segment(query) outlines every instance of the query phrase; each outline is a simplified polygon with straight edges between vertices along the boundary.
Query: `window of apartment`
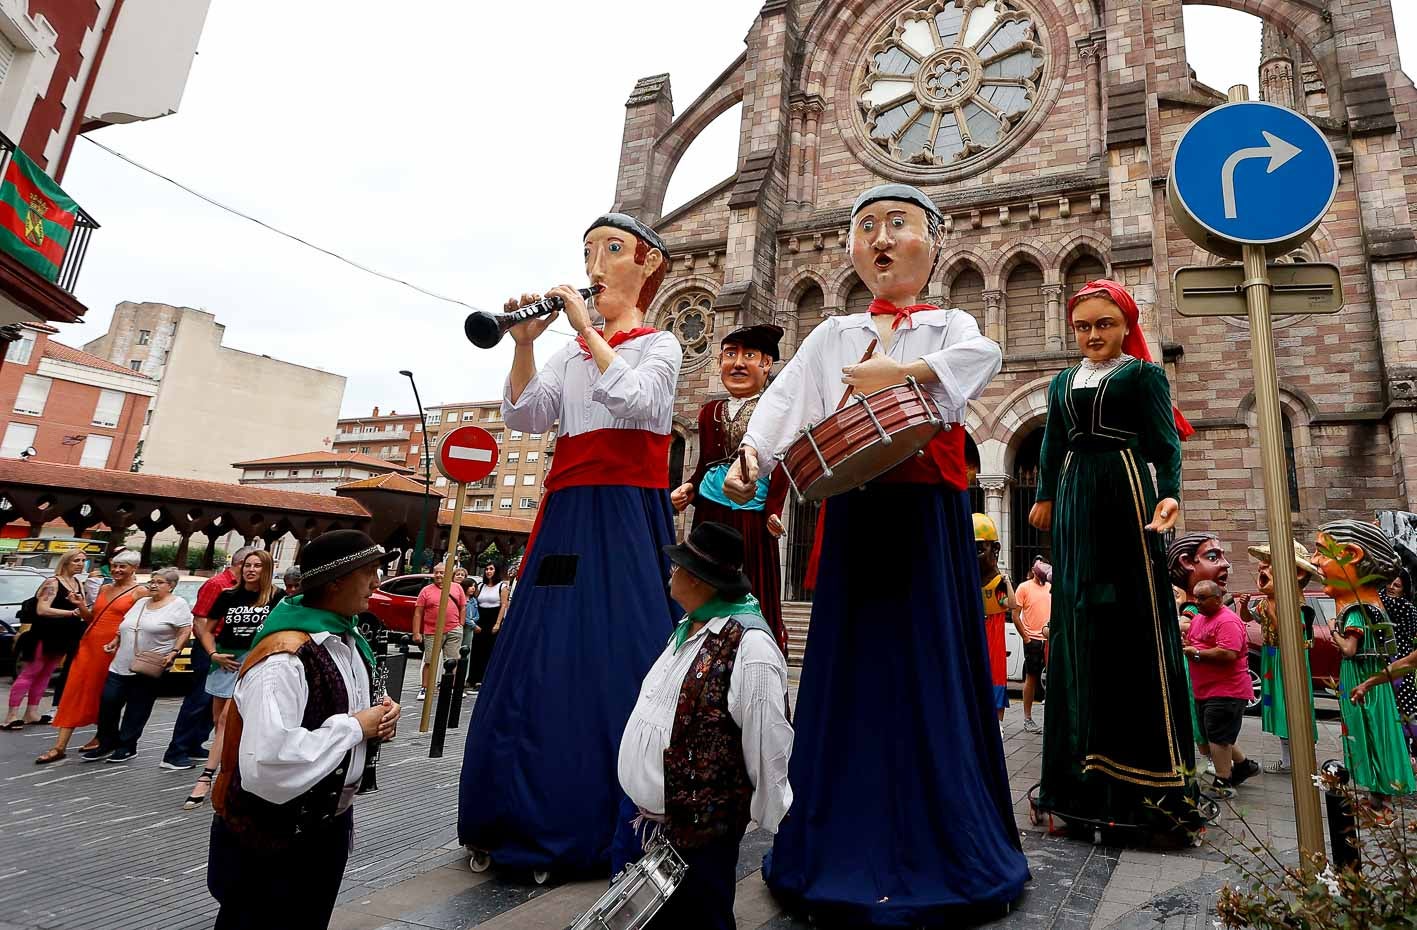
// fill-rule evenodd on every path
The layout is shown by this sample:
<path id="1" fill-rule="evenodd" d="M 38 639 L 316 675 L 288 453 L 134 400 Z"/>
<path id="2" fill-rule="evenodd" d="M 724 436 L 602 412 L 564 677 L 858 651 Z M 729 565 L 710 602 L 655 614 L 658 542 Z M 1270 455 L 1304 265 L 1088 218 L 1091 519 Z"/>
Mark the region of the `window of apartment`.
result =
<path id="1" fill-rule="evenodd" d="M 477 417 L 475 412 L 464 412 L 461 417 L 462 421 L 465 422 L 475 421 Z"/>
<path id="2" fill-rule="evenodd" d="M 444 415 L 443 422 L 446 423 L 457 422 L 457 416 L 458 416 L 456 412 L 449 412 Z"/>
<path id="3" fill-rule="evenodd" d="M 536 483 L 536 476 L 531 474 L 523 476 L 523 486 L 534 486 Z"/>
<path id="4" fill-rule="evenodd" d="M 151 331 L 147 330 L 140 330 L 137 339 L 137 345 L 142 346 L 146 346 L 150 344 L 151 340 Z"/>
<path id="5" fill-rule="evenodd" d="M 92 425 L 104 427 L 116 427 L 120 418 L 124 404 L 125 396 L 122 392 L 110 390 L 102 390 L 92 418 Z"/>
<path id="6" fill-rule="evenodd" d="M 472 503 L 472 508 L 474 512 L 489 512 L 492 508 L 492 498 L 477 498 Z"/>
<path id="7" fill-rule="evenodd" d="M 444 509 L 452 510 L 454 506 L 454 501 L 451 499 L 444 499 Z"/>
<path id="8" fill-rule="evenodd" d="M 532 433 L 529 438 L 532 440 L 540 440 L 544 437 L 542 433 Z"/>
<path id="9" fill-rule="evenodd" d="M 413 432 L 422 432 L 423 430 L 422 422 L 420 421 L 413 424 Z"/>
<path id="10" fill-rule="evenodd" d="M 421 447 L 419 446 L 415 445 L 409 447 L 409 455 L 416 456 L 420 455 Z"/>
<path id="11" fill-rule="evenodd" d="M 112 448 L 112 438 L 108 436 L 91 434 L 86 437 L 80 462 L 80 467 L 97 468 L 105 468 Z"/>
<path id="12" fill-rule="evenodd" d="M 536 505 L 536 500 L 533 498 L 522 498 L 520 501 L 520 509 L 525 510 L 535 509 Z"/>
<path id="13" fill-rule="evenodd" d="M 129 364 L 130 369 L 135 372 L 141 372 L 142 360 L 135 359 L 130 361 Z"/>
<path id="14" fill-rule="evenodd" d="M 324 477 L 324 469 L 320 468 L 313 469 L 313 477 Z"/>
<path id="15" fill-rule="evenodd" d="M 371 447 L 365 446 L 360 448 L 360 453 L 366 455 L 370 454 Z"/>
<path id="16" fill-rule="evenodd" d="M 367 426 L 362 428 L 362 432 L 366 434 L 370 434 L 375 432 L 376 428 L 372 426 Z"/>
<path id="17" fill-rule="evenodd" d="M 508 453 L 506 459 L 507 463 L 518 463 L 520 458 L 520 453 L 515 451 Z"/>
<path id="18" fill-rule="evenodd" d="M 23 378 L 12 409 L 17 413 L 39 416 L 43 414 L 52 382 L 50 378 L 31 374 L 27 374 Z"/>
<path id="19" fill-rule="evenodd" d="M 293 478 L 299 477 L 300 473 L 298 469 L 290 469 L 289 472 L 288 477 Z"/>
<path id="20" fill-rule="evenodd" d="M 510 440 L 519 440 L 523 438 L 523 434 L 521 431 L 513 430 L 510 435 Z"/>
<path id="21" fill-rule="evenodd" d="M 7 428 L 0 446 L 0 457 L 9 458 L 18 458 L 22 452 L 33 445 L 36 433 L 35 425 L 11 422 Z"/>
<path id="22" fill-rule="evenodd" d="M 516 482 L 516 476 L 513 474 L 509 474 L 505 476 L 504 481 L 504 486 L 514 486 Z"/>
<path id="23" fill-rule="evenodd" d="M 266 470 L 263 477 L 270 478 L 275 478 L 275 470 Z"/>
<path id="24" fill-rule="evenodd" d="M 539 459 L 539 451 L 528 451 L 526 458 L 527 463 L 536 463 Z"/>
<path id="25" fill-rule="evenodd" d="M 500 409 L 496 408 L 493 408 L 486 410 L 484 419 L 489 422 L 495 422 L 500 420 Z"/>
<path id="26" fill-rule="evenodd" d="M 499 502 L 499 509 L 504 510 L 512 510 L 512 498 L 502 498 Z"/>
<path id="27" fill-rule="evenodd" d="M 163 353 L 161 362 L 162 366 L 166 366 L 170 359 L 170 351 L 164 351 Z"/>
<path id="28" fill-rule="evenodd" d="M 447 486 L 447 481 L 446 477 L 440 475 L 435 481 L 435 486 L 441 488 Z"/>
<path id="29" fill-rule="evenodd" d="M 387 456 L 390 452 L 390 446 L 385 446 L 380 448 L 380 455 Z"/>
<path id="30" fill-rule="evenodd" d="M 30 332 L 25 332 L 20 339 L 10 344 L 7 352 L 5 362 L 20 365 L 28 364 L 36 342 L 36 336 Z"/>

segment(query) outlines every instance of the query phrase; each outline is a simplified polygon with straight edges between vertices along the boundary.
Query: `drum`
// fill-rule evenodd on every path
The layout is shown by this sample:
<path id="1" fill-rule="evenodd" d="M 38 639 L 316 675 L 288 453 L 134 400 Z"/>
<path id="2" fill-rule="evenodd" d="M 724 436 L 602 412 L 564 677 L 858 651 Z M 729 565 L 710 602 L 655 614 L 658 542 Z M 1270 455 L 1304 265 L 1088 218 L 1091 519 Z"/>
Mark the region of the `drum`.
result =
<path id="1" fill-rule="evenodd" d="M 592 908 L 575 921 L 570 930 L 640 930 L 648 924 L 680 884 L 688 866 L 661 834 L 650 841 L 641 860 L 627 867 L 617 876 L 609 889 Z"/>
<path id="2" fill-rule="evenodd" d="M 923 450 L 945 425 L 937 404 L 912 378 L 903 384 L 889 387 L 868 395 L 854 394 L 841 408 L 805 431 L 788 447 L 781 463 L 798 498 L 822 500 L 863 485 Z"/>

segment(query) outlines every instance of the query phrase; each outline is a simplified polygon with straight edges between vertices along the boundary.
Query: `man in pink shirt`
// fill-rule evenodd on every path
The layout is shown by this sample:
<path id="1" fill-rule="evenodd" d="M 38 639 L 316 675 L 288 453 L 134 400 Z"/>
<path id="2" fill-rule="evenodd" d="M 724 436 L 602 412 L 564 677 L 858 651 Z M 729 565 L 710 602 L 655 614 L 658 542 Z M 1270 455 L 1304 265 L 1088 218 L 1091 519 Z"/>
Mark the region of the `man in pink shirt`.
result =
<path id="1" fill-rule="evenodd" d="M 1185 654 L 1190 660 L 1190 671 L 1201 728 L 1210 747 L 1215 767 L 1214 794 L 1221 798 L 1234 797 L 1236 786 L 1261 771 L 1258 763 L 1246 757 L 1237 744 L 1247 703 L 1255 698 L 1248 670 L 1248 639 L 1244 623 L 1234 612 L 1224 606 L 1222 589 L 1213 580 L 1198 584 L 1193 593 L 1199 612 L 1193 619 L 1186 637 Z"/>
<path id="2" fill-rule="evenodd" d="M 440 655 L 447 659 L 457 660 L 462 642 L 462 631 L 466 607 L 466 594 L 460 583 L 451 585 L 443 623 L 443 640 L 441 645 L 432 642 L 436 634 L 438 611 L 445 572 L 444 564 L 434 565 L 432 581 L 420 591 L 415 606 L 412 626 L 414 643 L 421 646 L 426 676 L 426 666 Z M 419 700 L 424 700 L 426 696 L 425 688 L 420 687 Z M 441 668 L 435 671 L 435 682 Z"/>

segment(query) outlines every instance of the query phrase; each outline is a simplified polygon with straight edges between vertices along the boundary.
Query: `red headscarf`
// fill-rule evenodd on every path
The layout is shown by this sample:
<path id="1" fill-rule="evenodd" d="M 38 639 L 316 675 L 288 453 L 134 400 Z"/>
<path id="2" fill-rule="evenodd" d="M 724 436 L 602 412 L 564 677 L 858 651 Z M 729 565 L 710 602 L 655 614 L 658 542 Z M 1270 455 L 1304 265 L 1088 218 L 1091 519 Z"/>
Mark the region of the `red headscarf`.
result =
<path id="1" fill-rule="evenodd" d="M 1145 362 L 1154 361 L 1139 323 L 1139 309 L 1134 299 L 1124 287 L 1115 281 L 1100 279 L 1088 283 L 1070 299 L 1067 306 L 1068 322 L 1071 328 L 1073 310 L 1078 303 L 1085 299 L 1097 297 L 1110 301 L 1121 310 L 1128 327 L 1122 346 L 1123 352 Z M 1173 416 L 1180 439 L 1184 441 L 1196 432 L 1177 407 L 1173 403 Z"/>

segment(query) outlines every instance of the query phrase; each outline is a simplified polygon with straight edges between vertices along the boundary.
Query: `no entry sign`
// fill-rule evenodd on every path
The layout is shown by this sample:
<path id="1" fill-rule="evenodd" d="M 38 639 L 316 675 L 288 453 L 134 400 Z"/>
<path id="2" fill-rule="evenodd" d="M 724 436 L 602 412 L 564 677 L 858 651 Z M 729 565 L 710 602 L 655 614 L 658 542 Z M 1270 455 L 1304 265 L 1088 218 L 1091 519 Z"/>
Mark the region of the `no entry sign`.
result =
<path id="1" fill-rule="evenodd" d="M 480 427 L 462 426 L 440 437 L 436 459 L 440 472 L 452 482 L 467 484 L 482 480 L 490 475 L 496 469 L 499 453 L 496 441 L 490 433 Z"/>

